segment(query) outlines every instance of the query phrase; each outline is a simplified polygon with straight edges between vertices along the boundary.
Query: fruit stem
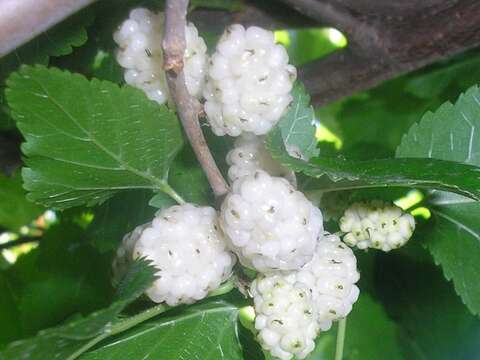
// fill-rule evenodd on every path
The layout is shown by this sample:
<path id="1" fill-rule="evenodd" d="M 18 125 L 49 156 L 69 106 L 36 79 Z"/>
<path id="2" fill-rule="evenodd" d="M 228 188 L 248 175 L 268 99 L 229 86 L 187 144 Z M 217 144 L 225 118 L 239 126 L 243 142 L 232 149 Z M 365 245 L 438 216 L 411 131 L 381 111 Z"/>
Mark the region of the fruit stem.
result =
<path id="1" fill-rule="evenodd" d="M 168 195 L 180 205 L 185 204 L 185 200 L 167 183 L 166 183 L 162 185 L 161 190 L 162 191 Z"/>
<path id="2" fill-rule="evenodd" d="M 78 358 L 78 357 L 92 348 L 97 344 L 103 340 L 114 335 L 121 333 L 162 313 L 174 307 L 166 305 L 162 303 L 152 307 L 131 317 L 114 322 L 109 331 L 105 332 L 98 336 L 93 338 L 72 355 L 67 358 L 67 360 L 73 360 Z M 228 281 L 224 283 L 217 289 L 208 294 L 208 298 L 211 297 L 225 294 L 231 291 L 234 287 L 234 280 L 232 276 Z"/>
<path id="3" fill-rule="evenodd" d="M 339 321 L 338 325 L 337 336 L 336 349 L 335 360 L 342 360 L 343 356 L 345 338 L 346 330 L 346 324 L 347 320 L 348 319 L 344 318 Z"/>
<path id="4" fill-rule="evenodd" d="M 220 287 L 215 290 L 211 291 L 208 295 L 208 297 L 210 297 L 222 295 L 227 293 L 234 289 L 235 285 L 235 276 L 231 276 L 227 281 L 220 285 Z"/>
<path id="5" fill-rule="evenodd" d="M 113 324 L 110 332 L 109 336 L 117 334 L 129 329 L 166 311 L 173 307 L 163 304 L 159 304 L 127 319 L 118 321 L 118 322 Z M 234 287 L 234 282 L 231 277 L 227 282 L 223 283 L 218 289 L 214 290 L 208 294 L 208 298 L 215 296 L 222 295 L 227 293 L 231 291 Z"/>

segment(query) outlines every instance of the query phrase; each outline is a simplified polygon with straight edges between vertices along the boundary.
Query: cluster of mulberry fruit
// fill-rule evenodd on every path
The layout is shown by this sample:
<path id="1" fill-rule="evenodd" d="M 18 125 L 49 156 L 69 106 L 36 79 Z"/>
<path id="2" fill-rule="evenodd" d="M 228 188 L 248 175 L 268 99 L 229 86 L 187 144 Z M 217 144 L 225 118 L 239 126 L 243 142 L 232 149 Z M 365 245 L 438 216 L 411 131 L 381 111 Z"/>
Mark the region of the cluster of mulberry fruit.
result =
<path id="1" fill-rule="evenodd" d="M 124 272 L 129 261 L 139 257 L 149 258 L 157 268 L 157 279 L 145 293 L 152 301 L 169 305 L 188 304 L 205 298 L 231 276 L 236 262 L 257 272 L 257 277 L 250 285 L 249 292 L 253 298 L 256 315 L 255 326 L 258 341 L 266 351 L 283 360 L 304 358 L 315 348 L 315 339 L 321 331 L 328 331 L 334 321 L 347 317 L 360 294 L 356 283 L 359 279 L 355 255 L 348 245 L 363 249 L 371 247 L 386 251 L 403 245 L 411 236 L 415 225 L 412 217 L 394 206 L 379 202 L 353 204 L 340 220 L 340 228 L 345 234 L 343 241 L 337 235 L 324 232 L 322 211 L 297 189 L 296 174 L 272 158 L 264 145 L 264 135 L 277 124 L 292 100 L 291 92 L 297 70 L 291 65 L 285 48 L 275 43 L 273 32 L 256 27 L 230 26 L 220 39 L 212 56 L 208 57 L 205 44 L 192 23 L 186 27 L 186 48 L 184 62 L 187 88 L 191 95 L 203 100 L 207 120 L 216 136 L 228 135 L 238 137 L 226 158 L 231 189 L 218 210 L 187 203 L 160 210 L 151 222 L 141 226 L 125 236 L 113 264 L 115 280 Z M 165 79 L 161 44 L 163 36 L 163 15 L 136 8 L 113 36 L 119 47 L 116 59 L 125 70 L 125 82 L 143 90 L 149 98 L 164 104 L 169 97 Z M 303 159 L 301 152 L 295 151 L 295 157 Z"/>

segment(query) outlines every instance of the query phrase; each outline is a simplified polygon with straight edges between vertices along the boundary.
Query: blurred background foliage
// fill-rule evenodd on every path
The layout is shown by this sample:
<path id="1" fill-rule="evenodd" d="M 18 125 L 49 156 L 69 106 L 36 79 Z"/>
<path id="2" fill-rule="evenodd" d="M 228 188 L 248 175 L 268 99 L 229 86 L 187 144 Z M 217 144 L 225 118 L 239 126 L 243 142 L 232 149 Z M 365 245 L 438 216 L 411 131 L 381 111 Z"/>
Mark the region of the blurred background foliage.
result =
<path id="1" fill-rule="evenodd" d="M 113 290 L 110 284 L 110 262 L 122 235 L 150 219 L 156 208 L 147 203 L 156 194 L 146 191 L 132 191 L 117 195 L 97 208 L 76 208 L 58 214 L 27 201 L 18 173 L 12 176 L 0 175 L 0 246 L 27 237 L 35 241 L 0 251 L 0 350 L 11 341 L 33 335 L 40 330 L 103 307 L 110 302 Z M 480 321 L 468 311 L 425 249 L 423 235 L 432 221 L 418 216 L 419 225 L 414 237 L 404 249 L 387 255 L 371 251 L 357 253 L 362 277 L 360 283 L 362 294 L 348 319 L 345 359 L 421 359 L 477 359 L 480 352 Z M 433 110 L 446 101 L 454 101 L 465 90 L 480 81 L 480 51 L 475 50 L 386 82 L 377 87 L 315 110 L 318 122 L 317 135 L 322 156 L 342 155 L 349 158 L 366 159 L 393 157 L 403 135 L 425 112 Z M 128 5 L 137 5 L 138 1 L 123 1 L 123 6 L 114 6 L 106 1 L 48 32 L 54 46 L 46 46 L 43 38 L 34 40 L 13 55 L 0 60 L 0 93 L 6 76 L 21 63 L 45 63 L 122 84 L 122 73 L 114 58 L 113 30 L 128 13 Z M 280 29 L 275 32 L 276 40 L 285 45 L 293 64 L 300 65 L 327 55 L 347 45 L 347 39 L 337 30 L 329 28 L 309 28 L 305 29 Z M 206 202 L 211 198 L 208 184 L 198 167 L 192 172 L 193 156 L 187 148 L 175 163 L 170 176 L 181 194 L 193 201 Z M 340 195 L 349 199 L 381 196 L 402 202 L 405 209 L 421 203 L 423 195 L 418 192 L 414 200 L 409 202 L 406 189 L 351 193 Z M 332 359 L 335 345 L 335 329 L 320 335 L 315 352 L 308 360 Z M 0 132 L 4 134 L 18 134 L 0 94 Z M 251 339 L 251 333 L 243 329 L 241 335 L 241 342 L 249 359 L 264 357 Z M 240 4 L 220 1 L 216 6 L 237 10 Z M 208 33 L 204 35 L 210 44 L 214 43 L 219 34 Z M 196 1 L 195 6 L 214 6 L 212 1 Z M 237 304 L 246 304 L 239 293 L 234 293 Z M 157 7 L 162 1 L 148 1 L 148 5 Z M 175 316 L 181 319 L 181 311 L 170 318 L 175 326 Z M 186 329 L 187 336 L 202 336 Z M 215 148 L 224 149 L 225 145 L 217 141 Z M 339 195 L 332 193 L 334 204 Z M 242 319 L 248 323 L 252 318 Z"/>

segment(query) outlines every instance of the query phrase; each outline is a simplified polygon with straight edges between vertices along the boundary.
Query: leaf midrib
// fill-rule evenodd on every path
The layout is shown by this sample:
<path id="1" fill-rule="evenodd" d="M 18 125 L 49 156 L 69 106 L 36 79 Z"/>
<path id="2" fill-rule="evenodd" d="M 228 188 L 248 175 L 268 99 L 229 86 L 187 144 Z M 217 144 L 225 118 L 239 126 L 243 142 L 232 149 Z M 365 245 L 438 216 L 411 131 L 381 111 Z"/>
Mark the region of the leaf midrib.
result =
<path id="1" fill-rule="evenodd" d="M 74 116 L 70 114 L 67 110 L 52 97 L 48 91 L 43 85 L 42 83 L 38 81 L 34 78 L 29 78 L 33 81 L 39 86 L 51 102 L 73 122 L 87 137 L 94 144 L 101 150 L 122 166 L 126 170 L 146 179 L 157 185 L 159 189 L 163 188 L 167 184 L 164 179 L 160 179 L 154 176 L 142 171 L 138 170 L 131 166 L 126 162 L 121 159 L 118 155 L 111 151 L 102 144 L 86 129 L 77 121 Z M 79 164 L 78 164 L 80 166 L 84 166 Z"/>
<path id="2" fill-rule="evenodd" d="M 298 116 L 300 109 L 300 103 L 301 105 L 304 97 L 302 93 L 300 93 L 299 96 L 298 101 L 296 105 L 294 116 L 294 120 L 290 126 L 287 137 L 285 139 L 285 143 L 289 145 L 289 140 L 292 135 L 299 134 L 303 134 L 299 132 L 295 132 L 292 130 L 296 127 L 295 126 L 300 119 L 309 118 L 309 114 L 305 115 L 301 117 Z M 309 153 L 311 147 L 315 145 L 315 143 L 313 139 L 312 141 L 308 146 L 304 152 L 307 154 Z M 313 110 L 311 106 L 309 106 L 308 109 L 313 112 Z"/>
<path id="3" fill-rule="evenodd" d="M 463 230 L 474 237 L 474 238 L 480 242 L 480 235 L 475 232 L 475 230 L 474 230 L 457 220 L 444 213 L 437 208 L 432 208 L 431 210 L 437 215 L 452 223 L 457 227 Z"/>
<path id="4" fill-rule="evenodd" d="M 475 232 L 474 230 L 442 212 L 436 208 L 432 208 L 432 212 L 446 220 L 450 222 L 459 229 L 463 230 L 472 236 L 478 241 L 480 241 L 480 235 Z M 454 281 L 454 286 L 462 300 L 473 313 L 476 313 L 470 309 L 469 304 L 472 304 L 465 278 L 463 271 L 462 270 L 461 281 L 457 282 Z M 445 275 L 448 280 L 452 280 L 454 277 L 453 273 L 445 267 L 445 265 L 441 264 L 444 269 Z M 457 284 L 463 288 L 463 291 L 457 290 Z M 460 256 L 458 261 L 462 262 L 462 258 Z M 463 269 L 463 265 L 458 267 Z"/>

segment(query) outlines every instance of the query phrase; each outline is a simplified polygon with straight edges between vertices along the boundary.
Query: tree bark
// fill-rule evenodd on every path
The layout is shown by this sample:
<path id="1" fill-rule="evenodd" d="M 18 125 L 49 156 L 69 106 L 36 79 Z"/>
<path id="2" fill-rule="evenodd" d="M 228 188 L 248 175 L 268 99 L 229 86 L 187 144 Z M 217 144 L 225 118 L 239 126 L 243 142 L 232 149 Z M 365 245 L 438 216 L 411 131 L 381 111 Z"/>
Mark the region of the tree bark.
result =
<path id="1" fill-rule="evenodd" d="M 384 81 L 480 45 L 480 2 L 475 0 L 442 1 L 438 0 L 416 1 L 411 0 L 386 2 L 370 0 L 355 1 L 351 0 L 282 0 L 306 15 L 333 25 L 348 34 L 352 33 L 348 47 L 332 55 L 310 63 L 299 69 L 300 79 L 303 80 L 312 97 L 312 102 L 316 105 L 322 105 L 373 87 Z M 333 9 L 330 13 L 324 10 L 327 5 Z M 359 22 L 355 27 L 355 19 Z"/>
<path id="2" fill-rule="evenodd" d="M 258 26 L 272 30 L 278 29 L 297 28 L 314 27 L 318 26 L 318 22 L 298 12 L 292 11 L 291 8 L 277 0 L 272 1 L 260 0 L 245 1 L 243 10 L 239 12 L 228 12 L 216 10 L 196 9 L 188 15 L 189 20 L 194 23 L 200 31 L 209 31 L 218 33 L 222 33 L 227 26 L 237 23 L 244 25 L 245 27 L 254 26 Z"/>
<path id="3" fill-rule="evenodd" d="M 271 29 L 326 25 L 334 27 L 344 32 L 349 38 L 349 48 L 299 68 L 300 79 L 304 81 L 315 105 L 321 105 L 375 86 L 385 80 L 422 67 L 426 65 L 480 45 L 480 1 L 474 0 L 282 0 L 286 5 L 273 1 L 246 1 L 244 11 L 235 13 L 210 10 L 195 10 L 190 17 L 202 30 L 221 31 L 229 24 L 238 22 L 247 26 L 256 25 Z M 19 45 L 94 0 L 5 0 L 0 2 L 0 55 Z M 33 2 L 36 11 L 25 11 L 25 4 Z M 298 12 L 289 11 L 287 5 L 295 8 Z M 307 21 L 305 15 L 313 20 Z"/>

